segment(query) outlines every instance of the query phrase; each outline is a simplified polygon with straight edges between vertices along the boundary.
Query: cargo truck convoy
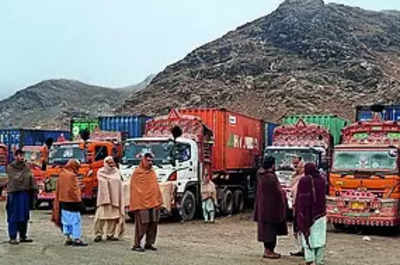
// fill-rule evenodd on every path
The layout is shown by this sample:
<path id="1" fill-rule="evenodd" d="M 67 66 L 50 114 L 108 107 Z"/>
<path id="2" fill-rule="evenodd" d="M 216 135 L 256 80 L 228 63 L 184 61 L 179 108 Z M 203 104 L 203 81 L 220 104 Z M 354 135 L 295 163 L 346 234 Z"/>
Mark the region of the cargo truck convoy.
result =
<path id="1" fill-rule="evenodd" d="M 147 122 L 144 137 L 126 140 L 124 147 L 124 153 L 120 168 L 124 178 L 129 180 L 135 168 L 140 164 L 141 155 L 147 152 L 152 152 L 155 156 L 155 169 L 160 183 L 170 183 L 173 187 L 170 196 L 171 209 L 163 214 L 171 215 L 178 212 L 184 220 L 190 220 L 194 218 L 201 204 L 201 192 L 200 188 L 203 180 L 207 177 L 211 177 L 217 187 L 217 198 L 219 202 L 221 212 L 226 215 L 242 211 L 248 201 L 254 198 L 256 186 L 256 180 L 257 160 L 261 158 L 264 142 L 264 125 L 263 121 L 222 109 L 181 109 L 171 111 L 168 116 L 159 117 Z M 182 136 L 174 140 L 170 129 L 178 127 L 182 130 Z"/>
<path id="2" fill-rule="evenodd" d="M 343 129 L 342 144 L 335 147 L 333 158 L 333 163 L 330 176 L 330 189 L 327 201 L 327 212 L 328 220 L 336 226 L 351 225 L 378 226 L 400 226 L 399 202 L 400 194 L 399 150 L 400 146 L 400 125 L 395 121 L 383 121 L 381 117 L 382 109 L 370 120 L 359 121 Z"/>

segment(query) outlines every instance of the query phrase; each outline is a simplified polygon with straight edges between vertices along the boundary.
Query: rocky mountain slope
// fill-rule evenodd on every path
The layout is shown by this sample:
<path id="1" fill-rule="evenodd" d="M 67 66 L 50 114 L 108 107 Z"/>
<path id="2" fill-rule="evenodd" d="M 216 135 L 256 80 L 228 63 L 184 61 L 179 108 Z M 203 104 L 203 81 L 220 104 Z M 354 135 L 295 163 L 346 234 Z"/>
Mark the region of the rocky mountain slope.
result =
<path id="1" fill-rule="evenodd" d="M 74 116 L 87 116 L 112 115 L 115 108 L 120 107 L 123 101 L 133 93 L 142 90 L 151 80 L 153 76 L 149 76 L 146 80 L 136 85 L 118 89 L 114 89 L 90 85 L 78 81 L 62 79 L 44 81 L 24 89 L 18 92 L 14 95 L 0 102 L 0 128 L 30 128 L 69 129 L 70 118 Z"/>
<path id="2" fill-rule="evenodd" d="M 169 66 L 155 77 L 149 86 L 131 96 L 116 112 L 157 114 L 165 113 L 172 107 L 225 107 L 269 120 L 278 121 L 283 115 L 299 113 L 333 113 L 349 118 L 354 118 L 354 107 L 359 104 L 386 103 L 400 102 L 400 11 L 389 11 L 375 12 L 337 4 L 327 4 L 320 0 L 286 0 L 271 14 L 241 26 L 218 39 L 196 49 L 181 60 Z"/>

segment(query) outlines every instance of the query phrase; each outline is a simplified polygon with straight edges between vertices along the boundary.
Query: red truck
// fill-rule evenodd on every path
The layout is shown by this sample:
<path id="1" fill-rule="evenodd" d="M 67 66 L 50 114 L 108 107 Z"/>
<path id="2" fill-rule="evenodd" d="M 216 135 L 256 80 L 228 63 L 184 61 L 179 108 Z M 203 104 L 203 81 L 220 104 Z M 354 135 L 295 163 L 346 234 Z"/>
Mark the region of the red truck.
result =
<path id="1" fill-rule="evenodd" d="M 211 176 L 217 188 L 217 195 L 222 213 L 226 215 L 242 211 L 247 201 L 255 197 L 257 161 L 262 154 L 264 140 L 264 121 L 223 109 L 210 108 L 212 109 L 187 109 L 173 110 L 166 116 L 159 117 L 147 122 L 144 137 L 129 139 L 124 143 L 124 152 L 120 169 L 125 179 L 129 179 L 133 172 L 140 162 L 140 154 L 151 152 L 155 154 L 155 169 L 161 186 L 170 187 L 171 194 L 166 195 L 170 207 L 166 207 L 165 214 L 171 214 L 177 209 L 184 220 L 192 220 L 200 206 L 201 199 L 200 186 L 206 176 Z M 171 134 L 171 129 L 177 127 L 181 128 L 183 134 L 174 141 Z"/>

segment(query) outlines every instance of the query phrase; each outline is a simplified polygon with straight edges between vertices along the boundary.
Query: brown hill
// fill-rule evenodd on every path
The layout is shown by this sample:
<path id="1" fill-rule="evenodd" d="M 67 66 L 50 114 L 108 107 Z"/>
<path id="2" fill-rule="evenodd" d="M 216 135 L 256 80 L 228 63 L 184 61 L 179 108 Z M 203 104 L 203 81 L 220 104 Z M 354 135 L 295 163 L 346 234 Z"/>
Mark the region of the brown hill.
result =
<path id="1" fill-rule="evenodd" d="M 375 12 L 337 4 L 326 4 L 321 0 L 286 0 L 271 14 L 244 25 L 216 40 L 206 44 L 188 54 L 185 58 L 169 66 L 155 77 L 149 86 L 131 96 L 117 112 L 156 114 L 165 113 L 172 107 L 226 107 L 268 120 L 279 120 L 284 114 L 305 113 L 333 113 L 352 119 L 354 107 L 359 104 L 386 103 L 399 102 L 400 76 L 400 13 L 396 11 Z"/>

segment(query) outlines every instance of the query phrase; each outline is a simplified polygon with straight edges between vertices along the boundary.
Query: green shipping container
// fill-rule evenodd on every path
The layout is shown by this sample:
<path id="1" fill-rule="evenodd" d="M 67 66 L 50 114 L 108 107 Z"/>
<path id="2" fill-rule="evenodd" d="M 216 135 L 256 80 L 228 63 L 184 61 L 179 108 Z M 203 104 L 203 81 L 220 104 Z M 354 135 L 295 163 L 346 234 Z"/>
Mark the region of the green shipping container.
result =
<path id="1" fill-rule="evenodd" d="M 75 140 L 79 135 L 80 131 L 88 129 L 91 133 L 92 132 L 96 129 L 95 128 L 99 127 L 99 121 L 97 118 L 93 119 L 81 118 L 72 118 L 71 121 L 70 125 L 71 135 L 72 140 Z"/>
<path id="2" fill-rule="evenodd" d="M 327 128 L 333 137 L 334 145 L 339 144 L 341 139 L 341 130 L 346 126 L 350 125 L 350 121 L 331 114 L 326 115 L 292 115 L 284 117 L 283 124 L 295 124 L 300 118 L 307 123 L 317 124 Z"/>

